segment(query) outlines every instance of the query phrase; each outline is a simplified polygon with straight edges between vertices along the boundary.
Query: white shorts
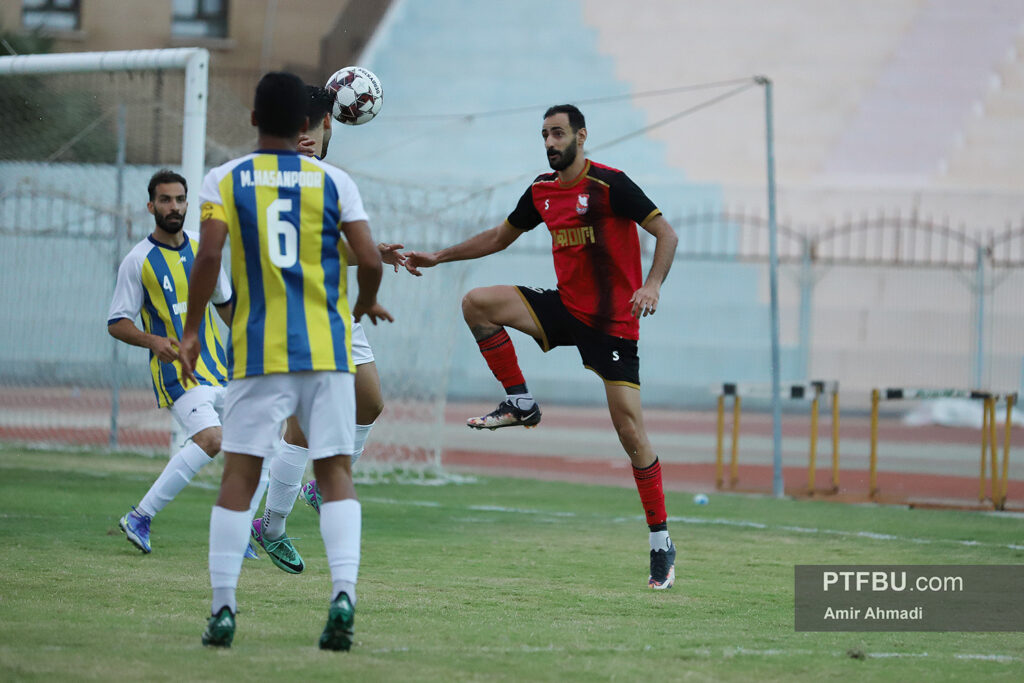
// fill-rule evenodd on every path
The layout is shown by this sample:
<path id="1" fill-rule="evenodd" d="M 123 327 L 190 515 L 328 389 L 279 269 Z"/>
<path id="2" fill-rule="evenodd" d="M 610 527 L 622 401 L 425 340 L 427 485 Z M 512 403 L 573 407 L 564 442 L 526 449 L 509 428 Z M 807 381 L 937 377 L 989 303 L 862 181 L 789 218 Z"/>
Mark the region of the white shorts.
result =
<path id="1" fill-rule="evenodd" d="M 182 437 L 190 438 L 201 431 L 210 427 L 220 427 L 225 398 L 225 387 L 219 386 L 198 385 L 190 389 L 170 406 L 170 411 L 182 429 Z"/>
<path id="2" fill-rule="evenodd" d="M 352 354 L 353 362 L 356 366 L 374 362 L 374 356 L 362 325 L 363 324 L 353 321 L 352 330 Z"/>
<path id="3" fill-rule="evenodd" d="M 314 460 L 339 455 L 352 455 L 354 448 L 355 424 L 354 374 L 327 370 L 310 372 L 268 374 L 229 381 L 224 402 L 222 451 L 267 458 L 274 455 L 280 439 L 282 423 L 290 416 L 295 415 L 309 443 L 309 457 Z"/>

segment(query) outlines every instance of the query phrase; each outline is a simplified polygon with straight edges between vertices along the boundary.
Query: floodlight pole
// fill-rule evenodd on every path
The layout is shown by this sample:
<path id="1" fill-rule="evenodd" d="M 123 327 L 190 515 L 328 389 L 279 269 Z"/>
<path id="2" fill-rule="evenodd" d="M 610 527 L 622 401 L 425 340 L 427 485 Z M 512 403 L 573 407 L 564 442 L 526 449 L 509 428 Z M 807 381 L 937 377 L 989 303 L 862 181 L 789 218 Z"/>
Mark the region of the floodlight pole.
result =
<path id="1" fill-rule="evenodd" d="M 780 337 L 778 283 L 778 256 L 773 121 L 772 82 L 767 76 L 754 76 L 754 81 L 764 87 L 765 99 L 766 150 L 769 240 L 770 333 L 771 337 L 771 380 L 773 431 L 773 495 L 777 498 L 782 498 L 785 494 L 782 464 L 780 365 Z"/>

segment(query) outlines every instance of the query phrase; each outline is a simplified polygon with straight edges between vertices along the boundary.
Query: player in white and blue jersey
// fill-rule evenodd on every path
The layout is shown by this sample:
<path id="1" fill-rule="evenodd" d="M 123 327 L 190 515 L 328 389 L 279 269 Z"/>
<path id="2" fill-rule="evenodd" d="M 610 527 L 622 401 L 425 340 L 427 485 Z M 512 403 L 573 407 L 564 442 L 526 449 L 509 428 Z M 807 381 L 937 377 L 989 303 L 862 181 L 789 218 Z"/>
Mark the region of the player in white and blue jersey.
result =
<path id="1" fill-rule="evenodd" d="M 319 513 L 320 495 L 314 478 L 302 486 L 302 479 L 308 459 L 307 440 L 294 416 L 287 421 L 284 435 L 277 454 L 270 464 L 270 480 L 263 515 L 253 521 L 252 539 L 267 551 L 275 565 L 288 573 L 300 573 L 304 567 L 302 559 L 286 534 L 286 521 L 300 493 L 308 504 Z M 352 322 L 352 356 L 356 371 L 355 381 L 356 413 L 355 440 L 351 460 L 353 467 L 363 452 L 366 440 L 383 408 L 383 397 L 374 355 L 361 323 Z M 300 138 L 298 151 L 321 160 L 326 153 L 331 139 L 333 95 L 323 87 L 307 86 L 309 93 L 309 129 Z M 376 245 L 383 261 L 397 270 L 405 261 L 399 250 L 405 245 L 382 243 Z"/>
<path id="2" fill-rule="evenodd" d="M 319 641 L 321 649 L 348 650 L 352 645 L 361 531 L 361 510 L 351 478 L 355 412 L 351 327 L 352 319 L 391 320 L 390 314 L 375 300 L 382 269 L 355 184 L 343 171 L 295 152 L 299 135 L 308 128 L 306 86 L 295 75 L 277 72 L 265 75 L 257 86 L 252 121 L 259 131 L 258 151 L 215 168 L 206 176 L 201 193 L 201 241 L 190 280 L 189 308 L 203 308 L 214 292 L 224 243 L 230 238 L 235 303 L 227 352 L 229 381 L 225 397 L 224 436 L 225 465 L 218 502 L 211 512 L 210 537 L 211 615 L 201 641 L 207 646 L 230 647 L 235 632 L 236 588 L 251 524 L 247 503 L 257 484 L 261 459 L 274 457 L 283 421 L 294 413 L 309 441 L 309 453 L 322 495 L 320 527 L 331 572 L 332 588 L 328 619 Z M 192 382 L 200 353 L 200 319 L 188 317 L 181 345 L 183 379 Z M 347 263 L 342 236 L 358 259 L 359 294 L 350 314 L 344 274 Z"/>
<path id="3" fill-rule="evenodd" d="M 200 329 L 201 351 L 196 371 L 197 385 L 187 388 L 182 384 L 178 348 L 187 309 L 188 280 L 199 240 L 182 229 L 187 208 L 187 184 L 185 178 L 171 170 L 161 170 L 152 176 L 148 184 L 149 200 L 147 207 L 156 222 L 153 232 L 134 247 L 122 261 L 108 314 L 108 333 L 121 341 L 150 350 L 149 367 L 158 407 L 168 408 L 191 441 L 172 457 L 163 471 L 137 505 L 120 519 L 119 526 L 130 542 L 145 553 L 151 553 L 150 528 L 152 518 L 165 507 L 220 450 L 221 438 L 220 410 L 227 374 L 226 357 L 212 309 L 202 310 Z M 221 271 L 212 300 L 224 321 L 230 319 L 231 287 L 226 275 Z M 141 317 L 142 330 L 133 322 Z"/>

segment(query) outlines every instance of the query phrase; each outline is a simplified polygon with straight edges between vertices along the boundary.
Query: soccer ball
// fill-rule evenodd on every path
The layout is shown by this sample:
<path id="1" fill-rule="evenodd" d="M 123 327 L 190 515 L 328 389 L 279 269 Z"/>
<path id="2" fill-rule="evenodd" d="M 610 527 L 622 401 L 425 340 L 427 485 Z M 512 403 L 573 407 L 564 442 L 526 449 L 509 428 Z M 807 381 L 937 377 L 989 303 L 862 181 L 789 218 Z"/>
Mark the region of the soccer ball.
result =
<path id="1" fill-rule="evenodd" d="M 379 79 L 369 70 L 356 66 L 349 66 L 335 72 L 328 81 L 325 87 L 334 96 L 333 117 L 339 122 L 349 125 L 359 125 L 369 122 L 379 113 L 383 102 L 383 93 Z"/>

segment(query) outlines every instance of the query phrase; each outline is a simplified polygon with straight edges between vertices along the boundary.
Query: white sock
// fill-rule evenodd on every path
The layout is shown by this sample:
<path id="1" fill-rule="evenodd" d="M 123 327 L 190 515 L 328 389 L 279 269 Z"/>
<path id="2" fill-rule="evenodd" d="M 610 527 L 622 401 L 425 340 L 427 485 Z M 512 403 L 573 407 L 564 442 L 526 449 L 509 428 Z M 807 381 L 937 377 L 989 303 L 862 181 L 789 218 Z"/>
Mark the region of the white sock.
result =
<path id="1" fill-rule="evenodd" d="M 354 450 L 351 457 L 351 465 L 354 466 L 362 454 L 364 450 L 365 443 L 375 423 L 371 423 L 367 425 L 356 424 L 355 429 Z"/>
<path id="2" fill-rule="evenodd" d="M 320 528 L 331 573 L 332 583 L 331 600 L 342 590 L 347 593 L 353 606 L 356 602 L 355 585 L 357 581 L 360 557 L 361 517 L 361 506 L 358 500 L 352 499 L 322 503 L 320 509 Z"/>
<path id="3" fill-rule="evenodd" d="M 286 532 L 286 519 L 297 499 L 308 459 L 308 450 L 282 441 L 279 445 L 277 453 L 270 464 L 269 473 L 269 483 L 262 524 L 262 530 L 265 537 L 271 539 L 281 538 Z"/>
<path id="4" fill-rule="evenodd" d="M 211 511 L 209 539 L 209 570 L 213 599 L 211 605 L 211 614 L 215 614 L 226 604 L 233 614 L 237 611 L 235 592 L 242 565 L 243 555 L 247 545 L 250 533 L 251 516 L 248 511 L 234 511 L 215 505 Z"/>
<path id="5" fill-rule="evenodd" d="M 506 399 L 510 401 L 515 406 L 521 410 L 529 409 L 535 405 L 535 400 L 530 392 L 528 392 L 521 394 L 507 394 Z"/>
<path id="6" fill-rule="evenodd" d="M 190 442 L 171 458 L 167 465 L 137 506 L 137 510 L 143 514 L 153 517 L 165 507 L 179 492 L 183 490 L 201 468 L 210 462 L 211 458 L 195 443 Z"/>
<path id="7" fill-rule="evenodd" d="M 261 470 L 259 482 L 250 504 L 250 507 L 248 512 L 250 520 L 254 519 L 257 513 L 259 505 L 269 485 L 269 470 L 272 458 L 268 458 L 264 457 Z"/>
<path id="8" fill-rule="evenodd" d="M 649 541 L 651 550 L 667 550 L 671 547 L 672 543 L 667 530 L 664 531 L 649 532 Z"/>

